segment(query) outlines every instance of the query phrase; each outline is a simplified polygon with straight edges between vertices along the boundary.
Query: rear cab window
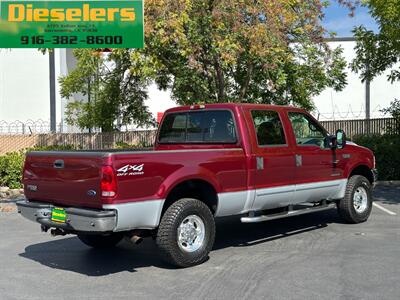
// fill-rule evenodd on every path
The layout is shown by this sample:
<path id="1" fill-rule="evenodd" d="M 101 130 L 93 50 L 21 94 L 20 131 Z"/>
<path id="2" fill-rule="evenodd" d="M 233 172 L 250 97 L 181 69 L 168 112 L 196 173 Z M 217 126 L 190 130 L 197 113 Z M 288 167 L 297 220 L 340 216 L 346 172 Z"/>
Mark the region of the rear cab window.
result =
<path id="1" fill-rule="evenodd" d="M 207 110 L 203 111 L 196 111 L 169 113 L 166 116 L 161 126 L 158 142 L 161 144 L 192 143 L 218 143 L 235 144 L 237 141 L 237 132 L 232 112 L 228 110 Z"/>

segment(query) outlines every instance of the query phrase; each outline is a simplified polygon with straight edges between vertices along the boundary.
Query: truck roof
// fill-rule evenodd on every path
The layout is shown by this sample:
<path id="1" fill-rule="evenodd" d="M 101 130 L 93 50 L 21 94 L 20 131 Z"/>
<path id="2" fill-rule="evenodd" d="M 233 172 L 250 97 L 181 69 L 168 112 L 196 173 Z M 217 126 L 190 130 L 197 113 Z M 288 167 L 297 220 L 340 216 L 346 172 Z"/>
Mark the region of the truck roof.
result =
<path id="1" fill-rule="evenodd" d="M 292 106 L 275 105 L 265 104 L 243 103 L 219 103 L 215 104 L 204 104 L 186 105 L 172 108 L 167 110 L 166 113 L 173 112 L 192 110 L 205 109 L 232 109 L 240 107 L 252 108 L 259 109 L 263 108 L 263 109 L 286 110 L 288 109 L 293 110 L 305 110 L 300 108 Z"/>

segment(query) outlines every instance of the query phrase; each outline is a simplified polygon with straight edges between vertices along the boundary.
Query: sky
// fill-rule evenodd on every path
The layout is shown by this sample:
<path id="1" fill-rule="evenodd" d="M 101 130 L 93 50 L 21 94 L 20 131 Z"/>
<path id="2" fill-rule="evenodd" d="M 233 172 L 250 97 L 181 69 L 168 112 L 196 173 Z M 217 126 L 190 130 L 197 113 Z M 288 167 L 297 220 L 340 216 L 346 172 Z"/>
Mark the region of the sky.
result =
<path id="1" fill-rule="evenodd" d="M 324 10 L 325 16 L 323 23 L 326 29 L 330 31 L 336 32 L 337 37 L 349 37 L 353 36 L 351 31 L 355 26 L 364 25 L 368 29 L 378 32 L 378 27 L 374 20 L 369 14 L 367 8 L 363 7 L 357 7 L 355 13 L 355 17 L 350 17 L 348 8 L 343 7 L 339 5 L 336 1 L 331 1 L 331 5 Z"/>

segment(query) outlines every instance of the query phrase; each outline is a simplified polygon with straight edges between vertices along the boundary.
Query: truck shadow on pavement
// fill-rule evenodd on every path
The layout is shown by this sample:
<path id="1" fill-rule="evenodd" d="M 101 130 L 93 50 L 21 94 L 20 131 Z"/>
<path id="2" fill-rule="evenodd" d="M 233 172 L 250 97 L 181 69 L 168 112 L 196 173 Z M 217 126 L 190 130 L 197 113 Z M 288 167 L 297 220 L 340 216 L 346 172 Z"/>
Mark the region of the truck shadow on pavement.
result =
<path id="1" fill-rule="evenodd" d="M 339 216 L 335 208 L 328 211 L 312 213 L 300 216 L 297 216 L 260 223 L 246 224 L 242 224 L 239 218 L 230 217 L 221 219 L 217 222 L 217 236 L 213 250 L 217 250 L 229 247 L 247 247 L 282 239 L 292 236 L 299 235 L 312 231 L 319 230 L 327 227 L 331 223 L 343 224 L 343 220 Z"/>
<path id="2" fill-rule="evenodd" d="M 174 269 L 162 262 L 155 243 L 150 239 L 146 239 L 141 245 L 134 245 L 124 240 L 115 249 L 99 250 L 91 249 L 83 244 L 75 237 L 58 237 L 51 241 L 36 244 L 26 247 L 24 253 L 19 253 L 20 256 L 34 261 L 51 268 L 69 271 L 91 276 L 103 276 L 123 272 L 134 272 L 138 269 L 152 266 L 165 269 Z M 239 217 L 233 217 L 217 219 L 217 234 L 213 251 L 226 249 L 232 247 L 249 247 L 263 243 L 267 243 L 279 239 L 284 239 L 291 236 L 303 234 L 310 231 L 319 230 L 327 227 L 329 223 L 342 223 L 335 209 L 328 211 L 255 224 L 241 224 Z"/>

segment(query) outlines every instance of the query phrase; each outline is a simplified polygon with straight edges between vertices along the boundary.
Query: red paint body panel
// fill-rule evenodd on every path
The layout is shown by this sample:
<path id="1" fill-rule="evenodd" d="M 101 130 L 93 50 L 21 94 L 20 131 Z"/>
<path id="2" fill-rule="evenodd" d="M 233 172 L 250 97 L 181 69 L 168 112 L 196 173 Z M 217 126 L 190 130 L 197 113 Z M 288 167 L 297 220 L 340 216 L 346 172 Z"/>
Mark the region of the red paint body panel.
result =
<path id="1" fill-rule="evenodd" d="M 25 162 L 24 171 L 24 177 L 25 195 L 28 199 L 32 200 L 55 203 L 61 205 L 68 205 L 80 207 L 101 207 L 102 203 L 100 196 L 100 168 L 105 162 L 103 158 L 96 155 L 92 157 L 85 156 L 77 154 L 72 156 L 68 156 L 63 152 L 59 153 L 54 152 L 54 155 L 49 155 L 39 156 L 28 154 Z M 54 162 L 60 159 L 64 159 L 64 168 L 60 169 L 54 168 Z M 95 197 L 87 195 L 89 190 L 97 191 Z M 37 186 L 37 191 L 33 191 L 27 188 L 31 185 Z"/>
<path id="2" fill-rule="evenodd" d="M 28 153 L 24 171 L 25 192 L 28 199 L 48 202 L 69 206 L 101 208 L 103 204 L 113 204 L 161 199 L 165 199 L 170 191 L 178 184 L 188 180 L 203 180 L 212 185 L 217 193 L 223 193 L 263 188 L 346 178 L 355 167 L 363 165 L 373 168 L 373 155 L 370 150 L 354 145 L 348 145 L 342 150 L 322 150 L 318 147 L 297 146 L 292 128 L 287 115 L 287 111 L 305 111 L 290 107 L 248 104 L 216 104 L 214 105 L 205 105 L 205 109 L 226 109 L 233 113 L 238 138 L 236 144 L 160 144 L 156 141 L 154 151 L 128 152 L 124 151 L 80 152 L 60 152 Z M 250 111 L 258 109 L 273 110 L 279 113 L 287 139 L 287 147 L 259 147 Z M 105 165 L 111 165 L 117 174 L 117 197 L 107 199 L 102 198 L 100 189 L 101 169 Z M 126 176 L 118 176 L 118 170 L 127 166 L 141 169 L 136 175 Z M 163 121 L 169 113 L 193 110 L 187 106 L 170 109 L 164 114 Z M 303 155 L 303 166 L 296 169 L 295 154 Z M 257 156 L 264 159 L 265 170 L 257 170 Z M 64 160 L 64 167 L 60 169 L 54 168 L 55 160 Z M 349 159 L 343 158 L 343 154 L 350 155 Z M 36 186 L 37 190 L 33 191 L 31 186 Z"/>
<path id="3" fill-rule="evenodd" d="M 229 192 L 247 189 L 247 171 L 243 149 L 237 149 L 218 149 L 202 151 L 186 151 L 182 150 L 172 151 L 155 151 L 141 154 L 129 153 L 113 154 L 113 166 L 116 170 L 128 164 L 135 165 L 144 164 L 143 175 L 135 177 L 136 176 L 118 177 L 118 196 L 112 203 L 120 203 L 159 199 L 165 199 L 169 191 L 178 184 L 186 180 L 193 179 L 203 180 L 212 184 L 216 192 Z"/>

